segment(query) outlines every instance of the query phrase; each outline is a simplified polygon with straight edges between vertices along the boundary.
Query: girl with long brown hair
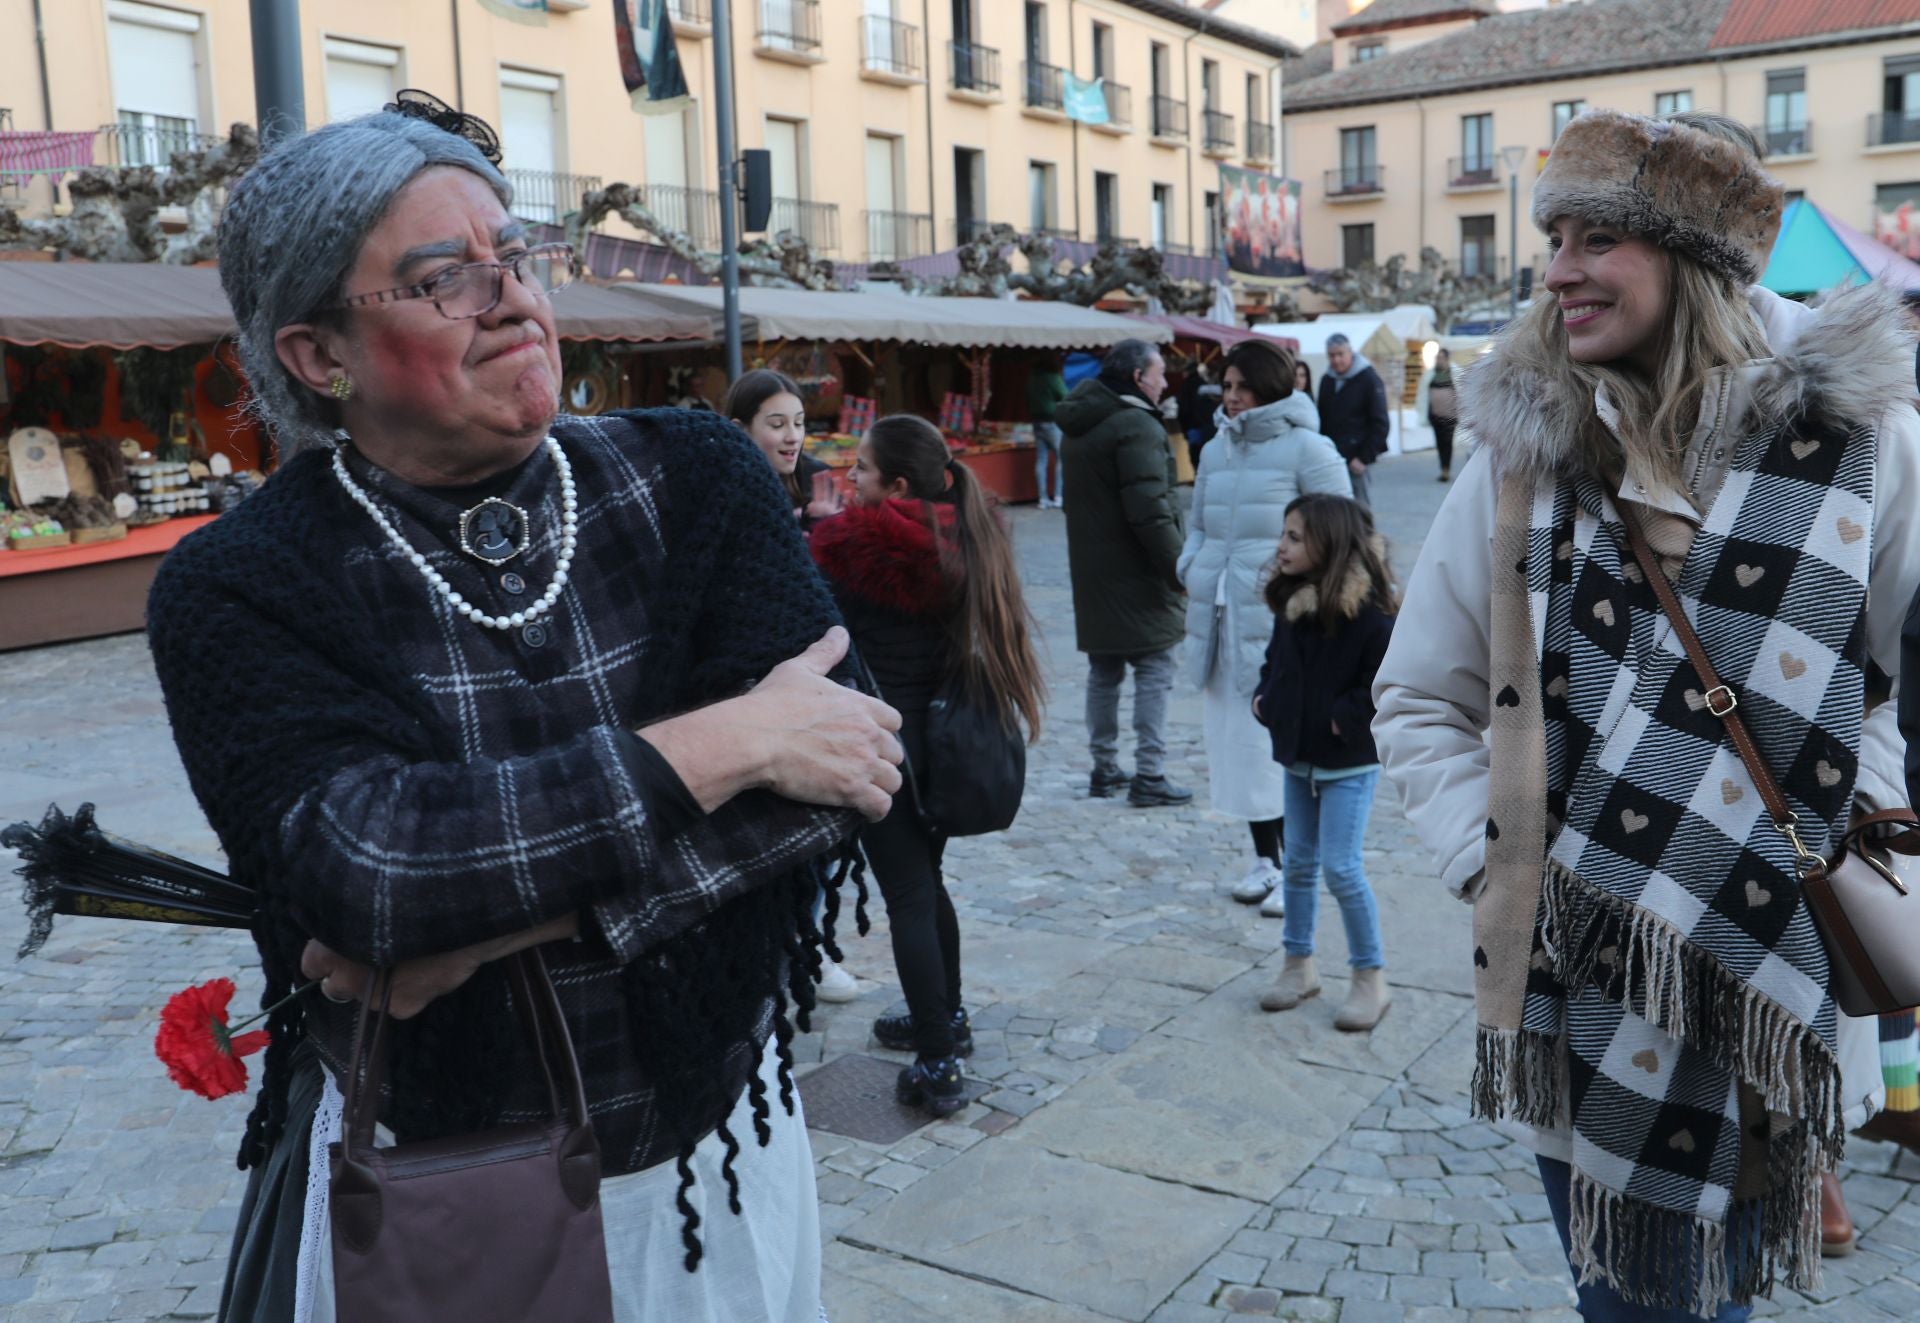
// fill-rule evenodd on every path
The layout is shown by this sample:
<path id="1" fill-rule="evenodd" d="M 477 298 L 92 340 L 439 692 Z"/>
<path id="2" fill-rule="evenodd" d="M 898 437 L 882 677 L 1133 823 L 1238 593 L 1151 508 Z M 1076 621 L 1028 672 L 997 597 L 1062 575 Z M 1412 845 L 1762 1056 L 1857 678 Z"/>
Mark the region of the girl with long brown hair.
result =
<path id="1" fill-rule="evenodd" d="M 902 713 L 901 739 L 914 768 L 926 769 L 928 708 L 945 680 L 958 679 L 971 699 L 999 713 L 1008 728 L 1037 738 L 1045 694 L 1011 545 L 991 499 L 966 467 L 953 460 L 939 431 L 918 416 L 894 415 L 875 422 L 857 451 L 850 508 L 813 530 L 813 556 L 835 591 L 854 642 L 886 701 Z M 886 903 L 897 968 L 909 1010 L 877 1019 L 873 1034 L 883 1046 L 916 1052 L 916 1063 L 901 1072 L 899 1099 L 944 1116 L 965 1105 L 958 1059 L 972 1051 L 972 1036 L 962 1000 L 958 923 L 940 871 L 946 838 L 920 820 L 913 793 L 900 793 L 888 817 L 862 831 L 862 842 Z"/>

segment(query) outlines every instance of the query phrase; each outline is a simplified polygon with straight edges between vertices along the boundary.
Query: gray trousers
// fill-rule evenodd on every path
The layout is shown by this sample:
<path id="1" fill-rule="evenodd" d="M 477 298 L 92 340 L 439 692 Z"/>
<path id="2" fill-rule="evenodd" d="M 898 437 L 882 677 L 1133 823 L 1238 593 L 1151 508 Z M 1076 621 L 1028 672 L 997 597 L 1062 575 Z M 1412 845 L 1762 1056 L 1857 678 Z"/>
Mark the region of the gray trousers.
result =
<path id="1" fill-rule="evenodd" d="M 1174 647 L 1160 651 L 1134 655 L 1090 654 L 1086 702 L 1086 719 L 1094 768 L 1102 771 L 1118 769 L 1120 692 L 1129 665 L 1134 672 L 1135 775 L 1151 780 L 1162 775 L 1166 744 L 1166 724 L 1168 701 L 1176 669 Z"/>
<path id="2" fill-rule="evenodd" d="M 1349 466 L 1349 476 L 1352 484 L 1353 498 L 1361 505 L 1370 509 L 1370 481 L 1371 465 L 1366 465 L 1360 473 L 1354 474 Z"/>

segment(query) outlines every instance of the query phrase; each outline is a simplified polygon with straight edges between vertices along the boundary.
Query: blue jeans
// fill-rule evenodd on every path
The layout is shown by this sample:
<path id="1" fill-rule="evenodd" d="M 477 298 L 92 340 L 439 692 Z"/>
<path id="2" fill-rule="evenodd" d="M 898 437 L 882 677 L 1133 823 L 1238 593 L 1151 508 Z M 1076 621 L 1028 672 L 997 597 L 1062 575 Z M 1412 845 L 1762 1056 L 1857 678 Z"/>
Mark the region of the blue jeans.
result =
<path id="1" fill-rule="evenodd" d="M 1381 968 L 1383 957 L 1376 904 L 1363 869 L 1362 848 L 1379 773 L 1375 770 L 1330 781 L 1314 782 L 1289 770 L 1285 784 L 1286 852 L 1285 857 L 1283 947 L 1290 956 L 1312 955 L 1319 883 L 1322 874 L 1340 909 L 1347 939 L 1350 967 L 1362 969 Z"/>
<path id="2" fill-rule="evenodd" d="M 1062 435 L 1057 423 L 1037 420 L 1033 425 L 1036 444 L 1036 475 L 1039 497 L 1043 501 L 1060 499 L 1063 484 L 1060 451 Z M 1053 459 L 1053 478 L 1051 492 L 1048 481 L 1048 461 L 1050 454 Z"/>
<path id="3" fill-rule="evenodd" d="M 1576 1285 L 1579 1312 L 1586 1323 L 1705 1323 L 1699 1316 L 1684 1308 L 1650 1308 L 1629 1303 L 1605 1283 L 1596 1282 L 1589 1285 Z M 1537 1163 L 1563 1249 L 1570 1246 L 1569 1218 L 1571 1169 L 1565 1162 L 1538 1156 Z M 1724 1303 L 1713 1317 L 1713 1323 L 1747 1323 L 1751 1313 L 1750 1306 Z"/>

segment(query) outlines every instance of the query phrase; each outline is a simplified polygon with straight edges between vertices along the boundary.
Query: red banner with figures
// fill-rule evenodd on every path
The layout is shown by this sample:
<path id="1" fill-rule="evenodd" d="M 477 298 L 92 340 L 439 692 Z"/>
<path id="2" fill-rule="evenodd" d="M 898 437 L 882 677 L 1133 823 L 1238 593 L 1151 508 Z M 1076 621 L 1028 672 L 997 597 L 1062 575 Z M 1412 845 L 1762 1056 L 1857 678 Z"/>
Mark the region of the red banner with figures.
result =
<path id="1" fill-rule="evenodd" d="M 1301 236 L 1301 187 L 1299 182 L 1274 175 L 1222 165 L 1220 193 L 1223 249 L 1232 272 L 1250 276 L 1297 277 L 1305 273 Z"/>

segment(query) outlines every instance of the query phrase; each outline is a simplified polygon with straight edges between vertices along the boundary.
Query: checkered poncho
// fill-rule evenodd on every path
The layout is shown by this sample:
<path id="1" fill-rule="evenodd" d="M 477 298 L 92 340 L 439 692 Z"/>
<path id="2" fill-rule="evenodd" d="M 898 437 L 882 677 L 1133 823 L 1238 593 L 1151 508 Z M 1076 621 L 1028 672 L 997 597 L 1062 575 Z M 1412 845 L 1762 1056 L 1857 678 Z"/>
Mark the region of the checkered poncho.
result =
<path id="1" fill-rule="evenodd" d="M 458 617 L 338 485 L 323 453 L 296 456 L 252 500 L 183 542 L 162 567 L 149 608 L 151 643 L 183 761 L 238 878 L 261 890 L 269 916 L 256 933 L 270 978 L 292 979 L 306 935 L 375 965 L 459 947 L 580 912 L 583 939 L 544 948 L 578 1052 L 606 1172 L 648 1168 L 724 1117 L 780 1018 L 772 984 L 789 953 L 773 930 L 753 930 L 769 949 L 716 947 L 714 924 L 852 834 L 857 819 L 752 792 L 663 840 L 638 794 L 637 727 L 679 710 L 736 693 L 815 641 L 837 618 L 770 468 L 738 430 L 711 415 L 664 411 L 555 421 L 578 486 L 579 544 L 567 589 L 537 627 L 490 631 Z M 505 1009 L 503 982 L 484 973 L 396 1030 L 389 1123 L 405 1137 L 543 1114 L 545 1103 Z M 408 487 L 355 457 L 349 467 L 404 535 L 470 601 L 495 615 L 522 608 L 546 587 L 557 559 L 560 501 L 552 460 L 538 452 L 492 492 L 530 512 L 534 542 L 528 554 L 496 570 L 461 554 L 453 530 L 474 499 Z M 668 1066 L 719 1081 L 700 1115 L 663 1119 L 658 1090 Z M 739 1002 L 711 1059 L 683 1060 L 686 1027 L 732 995 Z M 351 1019 L 310 997 L 304 1029 L 328 1057 L 349 1041 Z M 274 1137 L 270 1106 L 242 1158 L 256 1161 Z M 270 1059 L 263 1097 L 284 1086 Z"/>

